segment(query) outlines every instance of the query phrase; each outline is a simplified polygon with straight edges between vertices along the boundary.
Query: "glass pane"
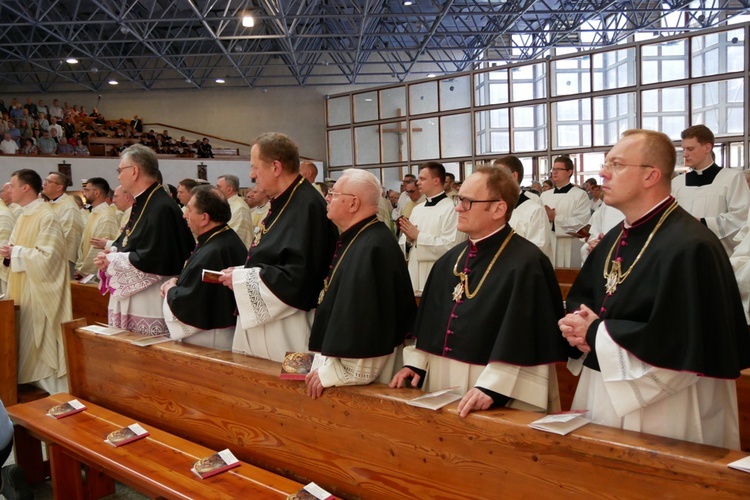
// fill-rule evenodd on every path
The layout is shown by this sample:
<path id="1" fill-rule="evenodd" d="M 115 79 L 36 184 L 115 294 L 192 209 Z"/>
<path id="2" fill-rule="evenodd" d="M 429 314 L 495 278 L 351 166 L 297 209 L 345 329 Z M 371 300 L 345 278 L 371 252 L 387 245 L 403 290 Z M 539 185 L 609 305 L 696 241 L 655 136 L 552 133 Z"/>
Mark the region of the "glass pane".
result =
<path id="1" fill-rule="evenodd" d="M 408 131 L 406 122 L 398 122 L 381 126 L 381 140 L 383 163 L 405 161 L 408 150 Z"/>
<path id="2" fill-rule="evenodd" d="M 476 75 L 475 82 L 475 97 L 477 106 L 481 106 L 495 104 L 501 104 L 509 102 L 508 71 L 504 69 L 502 70 L 497 70 Z"/>
<path id="3" fill-rule="evenodd" d="M 546 97 L 546 68 L 545 63 L 537 63 L 518 67 L 511 69 L 512 87 L 512 101 L 518 101 L 542 98 Z"/>
<path id="4" fill-rule="evenodd" d="M 724 33 L 714 33 L 706 35 L 693 37 L 691 49 L 692 61 L 692 76 L 695 77 L 725 73 L 732 71 L 742 71 L 744 67 L 744 30 L 732 30 Z"/>
<path id="5" fill-rule="evenodd" d="M 674 140 L 679 140 L 681 131 L 687 127 L 688 116 L 687 105 L 687 87 L 675 87 L 671 88 L 651 90 L 642 92 L 642 112 L 643 128 L 661 131 Z"/>
<path id="6" fill-rule="evenodd" d="M 743 122 L 742 117 L 744 109 L 744 84 L 742 79 L 731 80 L 692 85 L 691 88 L 693 104 L 692 115 L 692 123 L 702 123 L 712 130 L 716 136 L 743 133 Z"/>
<path id="7" fill-rule="evenodd" d="M 471 115 L 468 113 L 441 117 L 440 122 L 442 152 L 441 157 L 446 158 L 464 156 L 471 156 L 472 152 L 471 129 Z"/>
<path id="8" fill-rule="evenodd" d="M 482 111 L 475 113 L 476 139 L 476 150 L 479 155 L 491 153 L 508 153 L 510 150 L 510 133 L 509 114 L 508 109 L 496 109 L 498 110 Z"/>
<path id="9" fill-rule="evenodd" d="M 589 56 L 579 56 L 581 57 L 570 58 L 553 61 L 552 66 L 552 95 L 568 95 L 590 91 L 590 60 Z"/>
<path id="10" fill-rule="evenodd" d="M 594 91 L 620 88 L 635 85 L 635 59 L 636 55 L 635 48 L 629 48 L 614 51 L 594 54 L 593 58 L 594 86 Z"/>
<path id="11" fill-rule="evenodd" d="M 432 81 L 428 82 L 409 86 L 409 95 L 410 113 L 413 115 L 434 112 L 438 111 L 437 90 L 437 82 Z"/>
<path id="12" fill-rule="evenodd" d="M 412 123 L 411 146 L 411 159 L 416 161 L 425 160 L 440 159 L 440 149 L 437 117 L 420 120 L 414 120 Z"/>
<path id="13" fill-rule="evenodd" d="M 471 80 L 469 75 L 465 76 L 440 80 L 439 84 L 440 92 L 440 110 L 449 110 L 467 108 L 471 106 Z"/>
<path id="14" fill-rule="evenodd" d="M 387 190 L 393 190 L 400 193 L 400 189 L 402 174 L 402 168 L 400 167 L 381 168 L 382 176 L 382 183 L 383 187 Z"/>
<path id="15" fill-rule="evenodd" d="M 341 125 L 351 123 L 351 112 L 349 96 L 343 96 L 341 97 L 331 98 L 327 101 L 328 107 L 328 125 L 331 126 Z"/>
<path id="16" fill-rule="evenodd" d="M 688 65 L 687 40 L 674 40 L 670 41 L 642 46 L 642 83 L 646 84 L 650 83 L 663 82 L 686 78 Z"/>
<path id="17" fill-rule="evenodd" d="M 518 106 L 513 108 L 513 151 L 530 151 L 543 150 L 547 148 L 547 134 L 546 111 L 546 105 L 542 104 L 534 106 Z"/>
<path id="18" fill-rule="evenodd" d="M 344 130 L 337 130 L 329 131 L 328 135 L 329 155 L 329 162 L 332 167 L 341 166 L 352 166 L 352 155 L 353 151 L 351 133 L 351 129 L 346 129 Z"/>
<path id="19" fill-rule="evenodd" d="M 380 163 L 380 139 L 378 131 L 378 126 L 359 127 L 355 128 L 355 137 L 356 165 L 375 164 Z"/>
<path id="20" fill-rule="evenodd" d="M 622 133 L 626 130 L 636 128 L 636 124 L 635 93 L 616 95 L 594 98 L 594 145 L 598 146 L 609 145 L 614 145 L 619 139 Z"/>
<path id="21" fill-rule="evenodd" d="M 378 111 L 377 92 L 367 92 L 369 93 L 357 94 L 354 95 L 354 112 L 355 122 L 359 122 L 370 121 L 378 119 Z"/>
<path id="22" fill-rule="evenodd" d="M 406 106 L 405 87 L 398 87 L 380 91 L 380 111 L 381 119 L 391 118 L 405 116 L 406 114 Z"/>
<path id="23" fill-rule="evenodd" d="M 567 148 L 587 146 L 591 146 L 591 104 L 590 99 L 582 99 L 578 100 L 566 101 L 558 102 L 553 104 L 553 123 L 555 123 L 554 148 Z"/>

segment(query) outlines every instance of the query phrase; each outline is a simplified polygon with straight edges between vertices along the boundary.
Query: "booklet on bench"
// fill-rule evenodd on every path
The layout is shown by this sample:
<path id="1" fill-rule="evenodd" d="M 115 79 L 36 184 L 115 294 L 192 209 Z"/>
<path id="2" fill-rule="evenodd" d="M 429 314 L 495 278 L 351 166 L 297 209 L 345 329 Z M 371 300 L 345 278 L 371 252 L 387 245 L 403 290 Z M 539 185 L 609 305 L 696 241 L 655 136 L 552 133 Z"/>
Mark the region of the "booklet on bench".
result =
<path id="1" fill-rule="evenodd" d="M 298 352 L 290 351 L 286 353 L 281 366 L 280 378 L 287 380 L 305 380 L 306 375 L 321 366 L 325 360 L 325 357 L 318 353 Z"/>
<path id="2" fill-rule="evenodd" d="M 138 346 L 142 346 L 142 347 L 170 341 L 172 340 L 168 335 L 164 334 L 165 335 L 157 335 L 153 336 L 145 335 L 137 339 L 132 340 L 131 343 Z"/>
<path id="3" fill-rule="evenodd" d="M 576 410 L 572 411 L 562 412 L 548 415 L 529 424 L 529 427 L 539 430 L 550 432 L 561 435 L 565 435 L 591 422 L 590 420 L 581 416 L 589 410 Z"/>
<path id="4" fill-rule="evenodd" d="M 332 500 L 336 498 L 334 496 L 313 482 L 311 482 L 297 492 L 287 497 L 287 500 Z"/>
<path id="5" fill-rule="evenodd" d="M 107 435 L 105 442 L 116 447 L 118 447 L 149 436 L 149 432 L 138 423 L 134 423 L 126 427 L 113 431 Z"/>
<path id="6" fill-rule="evenodd" d="M 237 467 L 241 464 L 228 448 L 217 453 L 201 459 L 194 463 L 193 468 L 190 470 L 202 479 L 210 477 L 232 468 Z"/>
<path id="7" fill-rule="evenodd" d="M 451 392 L 458 387 L 453 387 L 428 393 L 413 399 L 406 401 L 409 405 L 433 410 L 437 410 L 448 404 L 462 398 L 462 395 Z"/>
<path id="8" fill-rule="evenodd" d="M 61 404 L 53 407 L 49 409 L 47 415 L 59 419 L 64 418 L 86 410 L 86 406 L 81 403 L 76 399 L 75 399 L 65 403 Z"/>

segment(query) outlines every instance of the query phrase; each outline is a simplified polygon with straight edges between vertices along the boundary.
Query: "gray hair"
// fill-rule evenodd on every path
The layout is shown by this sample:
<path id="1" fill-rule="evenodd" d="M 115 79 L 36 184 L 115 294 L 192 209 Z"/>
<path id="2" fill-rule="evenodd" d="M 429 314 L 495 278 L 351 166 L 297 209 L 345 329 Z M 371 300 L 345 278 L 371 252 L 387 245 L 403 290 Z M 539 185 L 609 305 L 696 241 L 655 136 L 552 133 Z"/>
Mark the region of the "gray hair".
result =
<path id="1" fill-rule="evenodd" d="M 382 189 L 380 181 L 369 171 L 361 169 L 352 168 L 344 171 L 339 180 L 346 180 L 347 184 L 354 185 L 358 195 L 362 201 L 364 206 L 378 207 Z"/>
<path id="2" fill-rule="evenodd" d="M 159 175 L 159 167 L 157 154 L 154 150 L 144 145 L 136 143 L 125 149 L 121 154 L 121 159 L 128 159 L 137 165 L 146 177 L 154 179 L 158 179 Z"/>
<path id="3" fill-rule="evenodd" d="M 224 179 L 226 184 L 234 191 L 239 191 L 240 187 L 240 182 L 238 176 L 233 175 L 229 174 L 225 174 L 218 177 L 218 179 Z"/>

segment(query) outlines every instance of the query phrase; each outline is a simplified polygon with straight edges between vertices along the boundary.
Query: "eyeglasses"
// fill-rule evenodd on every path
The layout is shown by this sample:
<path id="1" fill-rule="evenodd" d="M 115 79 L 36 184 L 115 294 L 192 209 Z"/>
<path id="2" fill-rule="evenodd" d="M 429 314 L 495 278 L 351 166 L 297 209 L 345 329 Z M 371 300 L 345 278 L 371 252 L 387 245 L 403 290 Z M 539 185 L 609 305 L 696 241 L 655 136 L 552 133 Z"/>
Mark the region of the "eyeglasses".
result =
<path id="1" fill-rule="evenodd" d="M 483 200 L 472 200 L 459 196 L 458 196 L 453 199 L 455 207 L 457 207 L 460 205 L 463 210 L 467 211 L 471 210 L 473 204 L 478 203 L 489 203 L 503 201 L 499 199 Z"/>
<path id="2" fill-rule="evenodd" d="M 123 167 L 118 167 L 116 170 L 116 171 L 118 175 L 122 173 L 122 171 L 130 168 L 134 168 L 136 166 L 127 166 Z"/>
<path id="3" fill-rule="evenodd" d="M 552 171 L 568 171 L 568 169 L 564 168 L 553 167 L 551 170 Z"/>
<path id="4" fill-rule="evenodd" d="M 607 162 L 600 165 L 601 171 L 608 172 L 613 172 L 618 175 L 624 168 L 628 167 L 655 168 L 651 165 L 635 164 L 622 164 L 618 162 Z"/>
<path id="5" fill-rule="evenodd" d="M 43 183 L 44 184 L 53 183 L 59 185 L 63 185 L 63 184 L 53 179 L 45 179 Z"/>
<path id="6" fill-rule="evenodd" d="M 357 195 L 347 193 L 332 191 L 334 190 L 329 190 L 327 194 L 326 193 L 325 198 L 334 198 L 334 197 L 342 195 L 347 196 L 351 196 L 356 197 Z"/>
<path id="7" fill-rule="evenodd" d="M 413 194 L 417 192 L 417 190 L 406 190 L 405 192 L 408 194 Z"/>

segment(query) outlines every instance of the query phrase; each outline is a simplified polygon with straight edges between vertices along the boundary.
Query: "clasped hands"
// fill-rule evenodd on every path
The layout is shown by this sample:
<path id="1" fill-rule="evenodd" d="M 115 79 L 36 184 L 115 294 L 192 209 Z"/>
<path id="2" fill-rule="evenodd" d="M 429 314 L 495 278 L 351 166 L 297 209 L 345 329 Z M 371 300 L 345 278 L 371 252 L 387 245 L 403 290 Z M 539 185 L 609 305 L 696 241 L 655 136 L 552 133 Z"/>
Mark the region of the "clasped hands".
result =
<path id="1" fill-rule="evenodd" d="M 557 322 L 563 337 L 568 341 L 571 346 L 576 347 L 583 353 L 591 352 L 591 348 L 586 341 L 586 334 L 589 327 L 598 317 L 590 308 L 582 304 L 578 310 L 567 315 Z"/>

